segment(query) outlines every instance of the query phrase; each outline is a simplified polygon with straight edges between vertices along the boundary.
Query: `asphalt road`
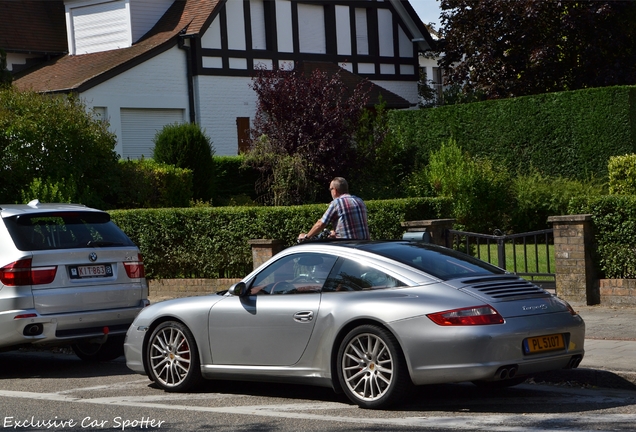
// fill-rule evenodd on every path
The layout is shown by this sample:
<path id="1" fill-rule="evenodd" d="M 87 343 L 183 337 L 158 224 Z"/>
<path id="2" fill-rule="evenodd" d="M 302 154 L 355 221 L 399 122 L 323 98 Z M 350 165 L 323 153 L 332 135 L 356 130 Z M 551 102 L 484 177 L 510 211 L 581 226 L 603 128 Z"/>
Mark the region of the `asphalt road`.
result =
<path id="1" fill-rule="evenodd" d="M 415 430 L 448 431 L 486 430 L 493 431 L 528 431 L 557 429 L 561 431 L 606 430 L 632 431 L 636 420 L 636 391 L 604 388 L 562 382 L 557 385 L 534 381 L 498 392 L 488 392 L 469 383 L 420 387 L 409 394 L 404 404 L 391 410 L 379 411 L 362 410 L 330 389 L 296 385 L 210 381 L 199 392 L 184 394 L 167 393 L 158 389 L 144 376 L 133 374 L 126 368 L 123 358 L 107 363 L 87 364 L 66 353 L 38 352 L 12 352 L 0 354 L 0 427 L 9 430 L 92 430 L 171 431 L 206 430 L 217 431 L 411 431 Z"/>

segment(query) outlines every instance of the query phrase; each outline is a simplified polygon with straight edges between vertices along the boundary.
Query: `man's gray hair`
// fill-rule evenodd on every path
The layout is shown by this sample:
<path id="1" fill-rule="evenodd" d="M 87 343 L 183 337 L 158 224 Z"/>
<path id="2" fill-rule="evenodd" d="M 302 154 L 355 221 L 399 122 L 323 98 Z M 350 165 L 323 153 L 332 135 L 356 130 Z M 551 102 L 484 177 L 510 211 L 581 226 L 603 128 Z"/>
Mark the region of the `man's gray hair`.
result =
<path id="1" fill-rule="evenodd" d="M 348 194 L 349 192 L 348 184 L 345 178 L 341 177 L 335 177 L 332 181 L 333 187 L 337 190 L 339 194 Z"/>

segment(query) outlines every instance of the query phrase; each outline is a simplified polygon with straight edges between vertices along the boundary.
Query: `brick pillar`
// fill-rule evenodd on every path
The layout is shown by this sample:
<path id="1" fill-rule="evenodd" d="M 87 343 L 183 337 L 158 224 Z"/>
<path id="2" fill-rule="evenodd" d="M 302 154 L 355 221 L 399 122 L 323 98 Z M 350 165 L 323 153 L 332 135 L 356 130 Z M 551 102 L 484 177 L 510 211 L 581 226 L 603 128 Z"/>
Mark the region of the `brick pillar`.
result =
<path id="1" fill-rule="evenodd" d="M 452 229 L 455 219 L 436 219 L 434 220 L 406 221 L 401 223 L 401 226 L 407 229 L 407 232 L 418 232 L 427 231 L 430 235 L 431 239 L 431 243 L 442 246 L 446 246 L 445 235 L 446 230 Z"/>
<path id="2" fill-rule="evenodd" d="M 567 301 L 584 302 L 588 305 L 600 304 L 600 294 L 598 281 L 593 260 L 593 224 L 590 214 L 577 215 L 553 216 L 548 218 L 548 222 L 553 224 L 554 236 L 556 289 L 559 296 Z"/>
<path id="3" fill-rule="evenodd" d="M 283 240 L 265 239 L 254 239 L 248 241 L 252 248 L 253 264 L 253 268 L 255 269 L 264 263 L 279 252 L 283 250 Z"/>

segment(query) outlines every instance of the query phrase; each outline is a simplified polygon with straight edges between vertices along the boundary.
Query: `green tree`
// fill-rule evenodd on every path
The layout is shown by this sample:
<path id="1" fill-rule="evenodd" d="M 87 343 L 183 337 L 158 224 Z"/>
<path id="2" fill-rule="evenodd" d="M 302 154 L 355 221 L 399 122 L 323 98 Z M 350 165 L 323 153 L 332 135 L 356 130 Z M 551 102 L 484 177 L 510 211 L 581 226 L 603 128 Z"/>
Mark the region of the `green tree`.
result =
<path id="1" fill-rule="evenodd" d="M 636 28 L 633 24 L 636 20 L 636 2 L 620 0 L 613 1 L 507 0 L 441 0 L 441 24 L 442 42 L 439 49 L 443 54 L 439 64 L 447 71 L 446 84 L 459 85 L 469 94 L 482 94 L 489 98 L 501 98 L 604 86 L 636 84 Z"/>
<path id="2" fill-rule="evenodd" d="M 32 92 L 22 92 L 9 88 L 0 91 L 0 202 L 19 202 L 21 198 L 36 199 L 41 197 L 28 195 L 39 191 L 48 196 L 101 208 L 111 208 L 117 197 L 118 187 L 117 155 L 115 151 L 116 136 L 108 131 L 108 125 L 94 116 L 77 97 L 70 95 L 45 96 Z"/>
<path id="3" fill-rule="evenodd" d="M 406 148 L 398 144 L 390 137 L 387 112 L 385 101 L 382 101 L 372 109 L 365 109 L 358 123 L 358 128 L 356 132 L 348 180 L 355 188 L 355 194 L 365 199 L 389 199 L 407 196 L 401 184 L 414 168 L 416 147 Z"/>
<path id="4" fill-rule="evenodd" d="M 261 170 L 263 177 L 259 190 L 263 194 L 260 199 L 267 204 L 283 204 L 287 205 L 311 202 L 323 191 L 322 197 L 328 197 L 326 185 L 336 176 L 345 176 L 348 170 L 354 136 L 359 118 L 368 99 L 369 82 L 361 82 L 352 90 L 344 84 L 340 71 L 333 74 L 317 70 L 305 74 L 301 66 L 293 70 L 258 70 L 251 85 L 258 97 L 257 112 L 254 120 L 252 149 L 246 159 L 246 163 Z"/>
<path id="5" fill-rule="evenodd" d="M 153 157 L 157 162 L 174 165 L 179 168 L 187 168 L 192 171 L 193 179 L 193 197 L 197 200 L 209 201 L 212 195 L 212 188 L 214 164 L 213 158 L 214 152 L 210 139 L 199 125 L 190 123 L 175 123 L 163 127 L 156 135 L 153 141 L 155 145 L 153 152 Z"/>

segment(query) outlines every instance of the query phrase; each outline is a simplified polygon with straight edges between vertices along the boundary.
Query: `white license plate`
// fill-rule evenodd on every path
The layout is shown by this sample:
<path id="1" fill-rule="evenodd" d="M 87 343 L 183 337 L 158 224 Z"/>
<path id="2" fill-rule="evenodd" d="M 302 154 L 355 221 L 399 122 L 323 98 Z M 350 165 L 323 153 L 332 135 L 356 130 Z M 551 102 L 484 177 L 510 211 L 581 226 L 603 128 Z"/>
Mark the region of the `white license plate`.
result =
<path id="1" fill-rule="evenodd" d="M 112 275 L 112 266 L 109 264 L 102 265 L 97 265 L 81 266 L 71 267 L 70 271 L 70 275 L 72 279 L 79 278 L 108 277 Z"/>

